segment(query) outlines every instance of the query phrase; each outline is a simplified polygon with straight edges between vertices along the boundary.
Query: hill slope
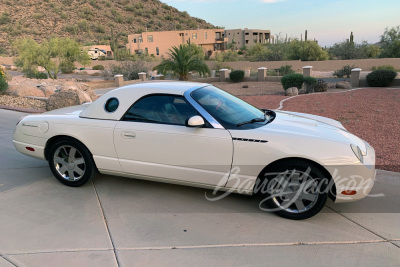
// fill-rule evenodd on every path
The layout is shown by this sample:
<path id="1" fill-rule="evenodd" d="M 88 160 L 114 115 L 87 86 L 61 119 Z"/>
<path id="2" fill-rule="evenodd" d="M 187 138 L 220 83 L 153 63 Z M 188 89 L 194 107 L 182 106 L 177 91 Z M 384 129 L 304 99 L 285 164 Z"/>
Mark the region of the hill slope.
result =
<path id="1" fill-rule="evenodd" d="M 82 44 L 108 44 L 112 37 L 118 36 L 120 45 L 127 41 L 127 35 L 144 31 L 156 31 L 205 28 L 216 28 L 202 19 L 190 17 L 186 12 L 182 12 L 157 0 L 31 0 L 0 0 L 0 54 L 10 52 L 10 41 L 18 38 L 31 37 L 38 41 L 50 36 L 67 37 L 73 38 Z"/>

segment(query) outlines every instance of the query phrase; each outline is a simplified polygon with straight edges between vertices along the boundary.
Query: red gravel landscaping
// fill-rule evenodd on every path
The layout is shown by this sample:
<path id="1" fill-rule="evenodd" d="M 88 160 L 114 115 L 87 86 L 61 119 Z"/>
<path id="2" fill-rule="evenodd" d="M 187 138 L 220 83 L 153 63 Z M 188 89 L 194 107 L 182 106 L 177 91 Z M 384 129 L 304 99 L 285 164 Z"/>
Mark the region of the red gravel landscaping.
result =
<path id="1" fill-rule="evenodd" d="M 364 89 L 339 93 L 328 93 L 304 95 L 290 99 L 284 102 L 283 110 L 307 113 L 318 115 L 331 118 L 340 121 L 347 130 L 365 140 L 373 146 L 376 152 L 376 164 L 378 169 L 383 169 L 393 171 L 400 172 L 400 89 L 391 89 L 375 88 L 373 89 Z M 246 101 L 261 108 L 269 108 L 274 109 L 278 107 L 281 100 L 286 97 L 280 96 L 264 95 L 266 96 L 251 96 L 241 97 Z"/>

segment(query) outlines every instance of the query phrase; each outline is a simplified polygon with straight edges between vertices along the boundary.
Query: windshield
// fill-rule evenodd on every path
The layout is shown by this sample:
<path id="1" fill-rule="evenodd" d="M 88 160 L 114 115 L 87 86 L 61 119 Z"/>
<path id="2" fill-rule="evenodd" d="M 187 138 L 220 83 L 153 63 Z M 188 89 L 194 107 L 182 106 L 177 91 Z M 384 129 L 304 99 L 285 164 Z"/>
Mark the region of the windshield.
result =
<path id="1" fill-rule="evenodd" d="M 211 115 L 226 129 L 250 129 L 260 127 L 268 123 L 270 119 L 270 115 L 259 109 L 228 93 L 213 86 L 208 86 L 196 90 L 191 93 L 191 96 Z"/>

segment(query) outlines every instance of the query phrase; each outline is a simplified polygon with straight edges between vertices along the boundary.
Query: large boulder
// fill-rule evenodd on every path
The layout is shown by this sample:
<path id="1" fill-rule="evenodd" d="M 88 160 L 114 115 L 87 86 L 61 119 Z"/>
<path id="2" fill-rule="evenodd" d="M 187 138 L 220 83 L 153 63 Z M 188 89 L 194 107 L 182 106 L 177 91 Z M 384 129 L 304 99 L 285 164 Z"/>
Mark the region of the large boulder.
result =
<path id="1" fill-rule="evenodd" d="M 25 97 L 29 96 L 34 97 L 45 97 L 45 94 L 40 89 L 33 85 L 24 84 L 21 84 L 17 85 L 9 85 L 9 87 L 7 91 L 10 95 L 21 97 Z"/>
<path id="2" fill-rule="evenodd" d="M 88 85 L 84 83 L 78 83 L 74 82 L 70 81 L 72 82 L 64 82 L 66 83 L 62 84 L 61 89 L 60 91 L 67 90 L 79 90 L 87 94 L 90 98 L 93 101 L 97 99 L 97 96 L 92 89 L 90 89 L 89 85 Z"/>
<path id="3" fill-rule="evenodd" d="M 48 111 L 65 107 L 77 105 L 80 105 L 87 102 L 92 102 L 91 99 L 88 94 L 78 89 L 67 89 L 53 94 L 49 97 L 46 104 L 46 108 Z"/>
<path id="4" fill-rule="evenodd" d="M 345 81 L 340 81 L 342 82 L 337 82 L 336 84 L 336 88 L 341 89 L 351 89 L 352 87 L 350 83 Z"/>
<path id="5" fill-rule="evenodd" d="M 295 96 L 299 94 L 299 91 L 297 87 L 290 87 L 292 88 L 288 88 L 285 92 L 285 95 L 288 96 Z"/>
<path id="6" fill-rule="evenodd" d="M 49 97 L 53 94 L 55 93 L 56 87 L 55 85 L 47 85 L 46 83 L 42 83 L 42 84 L 37 86 L 38 90 L 39 88 L 43 93 L 45 97 Z"/>

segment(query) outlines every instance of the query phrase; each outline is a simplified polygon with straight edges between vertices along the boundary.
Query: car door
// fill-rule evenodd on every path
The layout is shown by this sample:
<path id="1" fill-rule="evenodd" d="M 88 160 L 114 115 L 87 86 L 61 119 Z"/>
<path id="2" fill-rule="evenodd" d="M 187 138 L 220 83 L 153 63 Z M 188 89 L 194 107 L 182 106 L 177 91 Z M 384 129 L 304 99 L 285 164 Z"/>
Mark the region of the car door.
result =
<path id="1" fill-rule="evenodd" d="M 121 120 L 116 126 L 114 132 L 114 141 L 119 161 L 124 172 L 149 178 L 153 177 L 194 184 L 214 185 L 219 184 L 225 185 L 229 177 L 232 162 L 233 146 L 230 133 L 224 129 L 215 129 L 207 123 L 204 127 L 198 128 L 185 127 L 185 122 L 188 118 L 199 114 L 182 96 L 168 95 L 150 95 L 139 100 L 129 109 Z"/>

